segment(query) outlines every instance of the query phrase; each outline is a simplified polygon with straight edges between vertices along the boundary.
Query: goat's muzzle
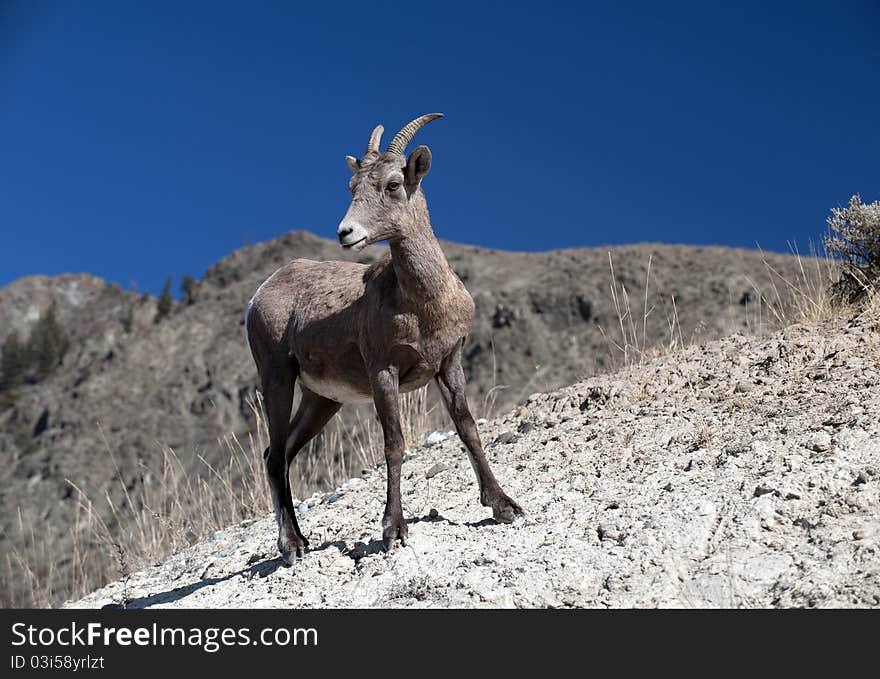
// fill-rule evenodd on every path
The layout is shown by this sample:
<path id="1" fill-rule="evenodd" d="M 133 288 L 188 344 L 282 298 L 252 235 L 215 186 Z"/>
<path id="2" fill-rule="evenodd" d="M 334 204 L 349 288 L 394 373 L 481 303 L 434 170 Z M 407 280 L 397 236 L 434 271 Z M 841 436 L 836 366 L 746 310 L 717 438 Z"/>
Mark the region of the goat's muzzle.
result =
<path id="1" fill-rule="evenodd" d="M 339 226 L 337 232 L 339 241 L 343 248 L 347 249 L 351 248 L 359 250 L 367 246 L 368 236 L 366 229 L 360 223 L 344 220 Z"/>

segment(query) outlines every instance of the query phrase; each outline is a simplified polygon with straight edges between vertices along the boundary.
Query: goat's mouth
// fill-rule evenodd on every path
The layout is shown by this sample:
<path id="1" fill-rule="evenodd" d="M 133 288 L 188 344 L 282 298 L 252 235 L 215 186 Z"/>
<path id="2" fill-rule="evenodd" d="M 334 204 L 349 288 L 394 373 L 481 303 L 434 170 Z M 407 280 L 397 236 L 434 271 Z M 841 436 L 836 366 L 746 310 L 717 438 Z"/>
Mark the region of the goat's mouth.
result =
<path id="1" fill-rule="evenodd" d="M 341 244 L 343 249 L 353 249 L 351 248 L 362 249 L 355 247 L 360 245 L 365 248 L 366 244 L 367 237 L 365 236 L 360 239 L 352 243 L 345 243 Z"/>

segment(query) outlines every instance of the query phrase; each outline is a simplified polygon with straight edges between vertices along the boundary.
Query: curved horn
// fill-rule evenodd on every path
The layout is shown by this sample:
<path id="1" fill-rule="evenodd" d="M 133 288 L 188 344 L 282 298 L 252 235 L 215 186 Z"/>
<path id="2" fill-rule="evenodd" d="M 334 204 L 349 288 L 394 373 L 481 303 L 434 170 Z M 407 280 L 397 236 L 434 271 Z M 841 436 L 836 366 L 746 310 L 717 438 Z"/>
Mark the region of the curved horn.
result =
<path id="1" fill-rule="evenodd" d="M 407 145 L 412 139 L 418 130 L 428 123 L 438 118 L 443 117 L 443 113 L 431 113 L 419 117 L 409 123 L 396 134 L 386 149 L 386 153 L 398 153 L 403 155 Z"/>
<path id="2" fill-rule="evenodd" d="M 381 137 L 384 131 L 384 127 L 380 124 L 375 127 L 371 134 L 364 156 L 364 158 L 375 158 L 380 154 L 379 147 Z"/>

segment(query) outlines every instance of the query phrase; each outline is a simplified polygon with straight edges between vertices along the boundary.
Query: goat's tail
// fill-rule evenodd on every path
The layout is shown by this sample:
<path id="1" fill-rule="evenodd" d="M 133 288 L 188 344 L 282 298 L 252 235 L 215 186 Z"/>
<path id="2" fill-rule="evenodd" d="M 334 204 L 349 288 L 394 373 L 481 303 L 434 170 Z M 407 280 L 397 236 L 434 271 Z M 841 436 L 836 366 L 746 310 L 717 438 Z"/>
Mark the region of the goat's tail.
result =
<path id="1" fill-rule="evenodd" d="M 251 312 L 256 295 L 254 295 L 249 301 L 245 310 L 243 320 L 245 341 L 249 349 L 251 348 L 250 341 L 250 334 Z"/>

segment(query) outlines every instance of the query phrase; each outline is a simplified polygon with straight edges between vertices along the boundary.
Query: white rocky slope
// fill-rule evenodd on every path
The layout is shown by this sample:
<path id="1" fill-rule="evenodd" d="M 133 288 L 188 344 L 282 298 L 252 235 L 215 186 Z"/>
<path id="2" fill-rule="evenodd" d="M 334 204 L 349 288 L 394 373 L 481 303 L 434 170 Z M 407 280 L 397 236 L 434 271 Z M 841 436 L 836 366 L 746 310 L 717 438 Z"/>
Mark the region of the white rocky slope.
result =
<path id="1" fill-rule="evenodd" d="M 765 340 L 736 336 L 669 355 L 641 367 L 591 379 L 553 393 L 533 395 L 525 406 L 481 427 L 488 455 L 503 485 L 529 514 L 514 525 L 496 525 L 478 501 L 474 475 L 455 436 L 413 451 L 403 467 L 405 515 L 410 519 L 410 543 L 387 554 L 380 552 L 380 521 L 384 498 L 384 470 L 369 470 L 336 493 L 310 498 L 301 520 L 313 549 L 291 569 L 275 558 L 275 530 L 270 517 L 217 532 L 212 538 L 68 605 L 148 607 L 655 607 L 879 606 L 880 594 L 880 321 L 875 315 L 811 326 L 794 326 Z"/>

